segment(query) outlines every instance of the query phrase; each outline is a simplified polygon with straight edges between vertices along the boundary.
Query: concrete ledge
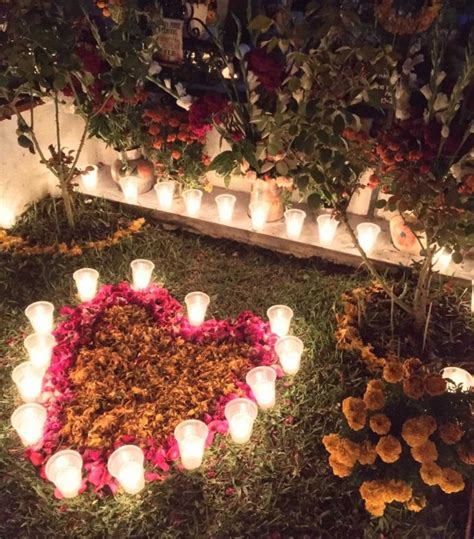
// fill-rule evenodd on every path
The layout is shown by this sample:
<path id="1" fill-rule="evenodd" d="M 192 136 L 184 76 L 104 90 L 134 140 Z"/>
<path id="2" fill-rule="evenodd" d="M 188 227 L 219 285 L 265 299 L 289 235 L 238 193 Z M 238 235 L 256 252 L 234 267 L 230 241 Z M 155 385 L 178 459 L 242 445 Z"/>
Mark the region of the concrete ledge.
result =
<path id="1" fill-rule="evenodd" d="M 81 193 L 100 197 L 127 204 L 135 208 L 145 208 L 152 211 L 153 217 L 162 222 L 195 232 L 216 238 L 223 238 L 261 247 L 302 258 L 319 257 L 332 262 L 358 267 L 362 264 L 362 260 L 350 237 L 349 233 L 343 225 L 339 225 L 335 239 L 330 247 L 320 244 L 315 217 L 308 212 L 300 239 L 296 240 L 287 238 L 283 220 L 267 224 L 262 232 L 254 232 L 251 227 L 251 221 L 247 213 L 249 193 L 232 191 L 237 199 L 232 223 L 228 225 L 219 223 L 215 200 L 215 196 L 227 191 L 216 186 L 211 194 L 204 193 L 199 217 L 190 217 L 186 214 L 184 203 L 181 197 L 175 198 L 172 211 L 165 211 L 158 208 L 156 196 L 154 190 L 139 196 L 137 205 L 126 203 L 122 193 L 111 177 L 108 167 L 103 167 L 99 173 L 99 185 L 95 192 L 89 192 L 79 187 Z M 391 242 L 388 222 L 381 219 L 370 219 L 382 228 L 375 248 L 369 257 L 381 269 L 392 269 L 411 266 L 412 261 L 421 258 L 398 251 Z M 454 279 L 464 286 L 470 286 L 474 276 L 474 260 L 466 260 L 458 265 L 452 263 L 443 274 Z M 358 215 L 349 215 L 352 227 L 368 219 Z M 301 209 L 307 209 L 303 204 Z"/>

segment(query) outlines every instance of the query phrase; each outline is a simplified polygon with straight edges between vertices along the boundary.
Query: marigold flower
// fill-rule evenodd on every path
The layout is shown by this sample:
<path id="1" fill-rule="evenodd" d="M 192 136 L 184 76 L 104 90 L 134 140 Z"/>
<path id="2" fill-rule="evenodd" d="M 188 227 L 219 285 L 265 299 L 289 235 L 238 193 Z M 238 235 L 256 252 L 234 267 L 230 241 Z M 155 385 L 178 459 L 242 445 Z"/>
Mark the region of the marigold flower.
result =
<path id="1" fill-rule="evenodd" d="M 411 485 L 404 481 L 400 480 L 391 480 L 387 482 L 386 489 L 386 496 L 385 500 L 388 504 L 394 501 L 401 503 L 407 502 L 411 498 L 413 493 Z"/>
<path id="2" fill-rule="evenodd" d="M 358 461 L 362 465 L 371 465 L 375 463 L 377 456 L 374 445 L 368 441 L 366 441 L 359 445 L 360 452 Z"/>
<path id="3" fill-rule="evenodd" d="M 368 512 L 372 515 L 376 517 L 382 517 L 384 513 L 386 505 L 384 502 L 365 501 L 365 507 Z"/>
<path id="4" fill-rule="evenodd" d="M 332 453 L 338 462 L 345 465 L 352 468 L 357 461 L 360 454 L 360 450 L 358 444 L 353 442 L 347 438 L 340 438 L 339 444 L 336 447 Z"/>
<path id="5" fill-rule="evenodd" d="M 405 504 L 408 510 L 414 512 L 419 512 L 425 507 L 427 502 L 426 497 L 422 496 L 415 496 L 417 497 L 413 497 L 409 500 Z"/>
<path id="6" fill-rule="evenodd" d="M 464 434 L 464 430 L 456 423 L 449 422 L 443 424 L 438 427 L 438 432 L 443 442 L 448 445 L 453 445 L 460 441 Z"/>
<path id="7" fill-rule="evenodd" d="M 342 478 L 350 476 L 352 472 L 353 468 L 342 463 L 338 461 L 334 455 L 330 455 L 329 460 L 329 464 L 331 467 L 334 475 Z"/>
<path id="8" fill-rule="evenodd" d="M 359 492 L 362 498 L 366 501 L 373 501 L 384 502 L 386 492 L 385 483 L 381 481 L 377 480 L 371 481 L 365 481 L 361 484 L 359 488 Z"/>
<path id="9" fill-rule="evenodd" d="M 363 399 L 365 403 L 368 410 L 378 410 L 383 408 L 385 404 L 385 399 L 383 391 L 383 385 L 381 381 L 377 380 L 373 380 L 368 383 Z"/>
<path id="10" fill-rule="evenodd" d="M 416 447 L 421 445 L 426 442 L 429 437 L 437 429 L 437 424 L 434 418 L 428 415 L 424 415 L 406 420 L 402 427 L 402 437 L 409 447 Z"/>
<path id="11" fill-rule="evenodd" d="M 420 469 L 420 476 L 424 483 L 429 486 L 433 486 L 438 485 L 441 479 L 442 471 L 440 466 L 434 462 L 427 462 L 423 463 Z"/>
<path id="12" fill-rule="evenodd" d="M 438 484 L 443 492 L 449 494 L 461 491 L 464 489 L 465 485 L 462 475 L 457 471 L 451 468 L 441 468 L 441 476 Z"/>
<path id="13" fill-rule="evenodd" d="M 419 359 L 415 358 L 409 358 L 403 363 L 404 375 L 407 378 L 415 374 L 419 373 L 420 370 L 422 370 L 423 366 L 422 362 Z"/>
<path id="14" fill-rule="evenodd" d="M 342 403 L 342 409 L 343 413 L 346 418 L 351 429 L 356 431 L 361 430 L 365 426 L 367 415 L 367 411 L 366 406 L 363 400 L 359 398 L 349 397 L 344 399 Z"/>
<path id="15" fill-rule="evenodd" d="M 410 449 L 412 457 L 416 461 L 420 463 L 432 462 L 437 460 L 438 456 L 438 452 L 435 443 L 429 440 L 428 440 L 421 445 Z"/>
<path id="16" fill-rule="evenodd" d="M 399 458 L 402 451 L 402 446 L 398 439 L 391 435 L 387 435 L 380 438 L 375 448 L 377 453 L 383 462 L 388 463 L 392 463 L 396 462 Z"/>
<path id="17" fill-rule="evenodd" d="M 459 444 L 456 448 L 457 453 L 461 461 L 469 465 L 474 465 L 474 443 L 471 442 L 469 445 L 466 443 Z"/>
<path id="18" fill-rule="evenodd" d="M 329 435 L 325 435 L 322 439 L 322 442 L 325 448 L 328 453 L 333 453 L 339 445 L 341 438 L 338 434 L 327 434 Z"/>
<path id="19" fill-rule="evenodd" d="M 384 367 L 383 372 L 383 377 L 385 381 L 392 384 L 400 382 L 403 378 L 404 372 L 403 365 L 398 361 L 387 361 Z"/>
<path id="20" fill-rule="evenodd" d="M 408 379 L 404 380 L 403 385 L 403 390 L 405 394 L 410 398 L 417 400 L 423 396 L 424 392 L 424 381 L 422 377 L 418 375 L 411 375 Z"/>
<path id="21" fill-rule="evenodd" d="M 379 435 L 386 435 L 390 430 L 391 426 L 391 422 L 389 418 L 384 414 L 375 414 L 370 418 L 369 423 L 371 430 L 375 433 Z"/>
<path id="22" fill-rule="evenodd" d="M 444 394 L 447 384 L 445 379 L 439 374 L 435 373 L 431 373 L 426 376 L 424 380 L 425 390 L 428 395 L 433 396 L 438 396 Z"/>

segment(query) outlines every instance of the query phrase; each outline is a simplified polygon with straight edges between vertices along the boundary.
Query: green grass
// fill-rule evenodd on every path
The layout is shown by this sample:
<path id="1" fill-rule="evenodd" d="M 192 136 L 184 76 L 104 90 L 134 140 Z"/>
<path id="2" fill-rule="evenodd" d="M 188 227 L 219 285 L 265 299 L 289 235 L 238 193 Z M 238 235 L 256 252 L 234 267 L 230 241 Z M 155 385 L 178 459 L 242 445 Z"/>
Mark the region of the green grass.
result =
<path id="1" fill-rule="evenodd" d="M 319 260 L 303 261 L 244 246 L 161 229 L 158 225 L 149 225 L 144 231 L 116 247 L 101 252 L 89 251 L 79 258 L 50 257 L 16 258 L 9 255 L 1 257 L 0 276 L 0 372 L 1 396 L 0 461 L 0 537 L 58 537 L 161 537 L 268 537 L 278 533 L 283 537 L 328 537 L 337 538 L 380 537 L 381 531 L 392 537 L 460 537 L 464 521 L 452 522 L 442 505 L 434 504 L 418 515 L 404 513 L 401 509 L 390 508 L 385 519 L 370 519 L 348 481 L 335 478 L 328 467 L 321 439 L 340 419 L 340 400 L 364 381 L 365 374 L 356 362 L 336 351 L 333 339 L 335 309 L 342 292 L 367 281 L 365 274 L 323 263 Z M 259 414 L 254 435 L 250 443 L 239 449 L 223 438 L 207 453 L 204 467 L 193 473 L 174 473 L 165 482 L 149 484 L 141 495 L 101 498 L 89 493 L 66 503 L 53 498 L 51 485 L 38 478 L 32 465 L 23 458 L 19 440 L 9 427 L 9 417 L 18 402 L 10 377 L 13 366 L 26 359 L 21 342 L 29 330 L 22 310 L 30 303 L 42 299 L 51 300 L 57 308 L 74 302 L 72 271 L 85 266 L 97 268 L 105 284 L 129 278 L 129 263 L 133 258 L 150 258 L 156 263 L 157 277 L 180 301 L 190 290 L 204 290 L 211 296 L 211 316 L 220 317 L 233 316 L 248 308 L 263 316 L 268 307 L 276 303 L 288 304 L 295 309 L 294 331 L 306 344 L 303 368 L 292 383 L 279 382 L 277 407 L 271 412 Z"/>

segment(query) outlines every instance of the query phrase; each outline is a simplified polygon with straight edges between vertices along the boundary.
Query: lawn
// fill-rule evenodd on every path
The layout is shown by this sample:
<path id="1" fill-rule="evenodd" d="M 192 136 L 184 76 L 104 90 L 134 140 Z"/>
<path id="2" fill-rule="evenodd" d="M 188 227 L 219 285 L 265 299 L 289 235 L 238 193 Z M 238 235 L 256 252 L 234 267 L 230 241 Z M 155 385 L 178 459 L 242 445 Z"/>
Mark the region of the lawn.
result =
<path id="1" fill-rule="evenodd" d="M 368 281 L 364 273 L 314 260 L 302 261 L 230 242 L 207 239 L 182 232 L 165 230 L 155 223 L 149 223 L 142 232 L 109 249 L 86 251 L 81 257 L 41 256 L 28 258 L 1 254 L 0 279 L 0 380 L 2 392 L 0 448 L 0 536 L 5 538 L 26 537 L 297 537 L 379 537 L 381 532 L 393 537 L 461 537 L 464 520 L 451 520 L 449 508 L 435 501 L 422 513 L 413 515 L 391 506 L 383 519 L 370 519 L 357 493 L 350 490 L 350 482 L 332 476 L 321 439 L 340 420 L 339 401 L 367 378 L 357 360 L 336 350 L 333 335 L 336 309 L 342 292 Z M 129 278 L 129 262 L 135 258 L 146 258 L 155 261 L 157 278 L 179 301 L 191 290 L 204 290 L 211 296 L 210 315 L 216 317 L 235 316 L 247 308 L 264 317 L 267 308 L 276 303 L 288 304 L 295 310 L 294 333 L 303 339 L 306 347 L 302 369 L 292 382 L 279 382 L 277 406 L 272 411 L 259 414 L 251 442 L 241 448 L 222 438 L 207 454 L 204 466 L 192 473 L 173 472 L 166 481 L 152 483 L 138 496 L 98 497 L 89 493 L 67 502 L 54 499 L 52 486 L 38 478 L 32 465 L 23 458 L 20 442 L 10 428 L 9 419 L 18 399 L 11 380 L 11 369 L 26 358 L 21 342 L 29 330 L 22 310 L 30 303 L 40 299 L 51 300 L 57 307 L 75 302 L 72 274 L 78 267 L 98 268 L 103 283 L 115 283 Z M 456 504 L 456 494 L 449 503 Z"/>

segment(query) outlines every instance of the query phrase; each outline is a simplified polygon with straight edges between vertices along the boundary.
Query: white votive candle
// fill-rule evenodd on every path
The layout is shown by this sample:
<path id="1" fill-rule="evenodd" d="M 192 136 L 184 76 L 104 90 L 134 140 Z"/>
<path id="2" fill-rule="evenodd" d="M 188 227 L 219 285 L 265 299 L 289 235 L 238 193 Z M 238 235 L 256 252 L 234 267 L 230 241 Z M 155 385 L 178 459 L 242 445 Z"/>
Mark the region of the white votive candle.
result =
<path id="1" fill-rule="evenodd" d="M 40 371 L 45 371 L 49 366 L 51 361 L 53 349 L 56 343 L 54 337 L 50 334 L 45 334 L 33 333 L 24 340 L 24 346 L 29 356 L 32 365 Z"/>
<path id="2" fill-rule="evenodd" d="M 301 235 L 306 214 L 303 210 L 297 209 L 290 209 L 286 210 L 284 215 L 285 219 L 286 231 L 288 238 L 293 239 L 298 239 Z"/>
<path id="3" fill-rule="evenodd" d="M 243 444 L 249 441 L 253 429 L 253 425 L 258 413 L 258 409 L 254 402 L 246 398 L 237 398 L 228 402 L 225 407 L 224 414 L 229 424 L 229 429 L 232 440 L 238 444 Z"/>
<path id="4" fill-rule="evenodd" d="M 267 310 L 267 315 L 270 321 L 271 331 L 280 337 L 282 337 L 288 334 L 293 316 L 293 311 L 290 307 L 283 305 L 274 305 Z"/>
<path id="5" fill-rule="evenodd" d="M 229 223 L 232 221 L 236 200 L 235 196 L 231 194 L 222 194 L 215 197 L 215 201 L 217 206 L 219 221 L 224 224 Z"/>
<path id="6" fill-rule="evenodd" d="M 0 201 L 0 228 L 9 229 L 13 227 L 15 223 L 16 219 L 16 215 L 11 203 L 7 203 L 6 201 Z"/>
<path id="7" fill-rule="evenodd" d="M 18 365 L 12 372 L 12 379 L 17 387 L 21 398 L 25 402 L 35 402 L 41 394 L 44 371 L 35 368 L 29 360 Z"/>
<path id="8" fill-rule="evenodd" d="M 125 199 L 127 203 L 136 204 L 138 201 L 138 178 L 135 176 L 126 176 L 119 181 Z"/>
<path id="9" fill-rule="evenodd" d="M 253 230 L 257 232 L 262 231 L 266 224 L 268 219 L 269 212 L 271 207 L 270 203 L 263 201 L 255 201 L 251 202 L 249 206 Z"/>
<path id="10" fill-rule="evenodd" d="M 197 292 L 192 292 L 186 295 L 185 299 L 185 303 L 187 308 L 187 314 L 189 322 L 192 326 L 199 326 L 205 321 L 206 312 L 210 302 L 210 298 L 206 293 L 195 291 Z"/>
<path id="11" fill-rule="evenodd" d="M 130 265 L 132 272 L 133 288 L 136 290 L 142 290 L 146 289 L 149 285 L 151 281 L 153 271 L 155 267 L 154 263 L 148 260 L 142 259 L 137 259 L 132 261 Z"/>
<path id="12" fill-rule="evenodd" d="M 448 248 L 443 247 L 434 255 L 433 260 L 433 269 L 440 272 L 447 270 L 452 260 L 452 253 Z"/>
<path id="13" fill-rule="evenodd" d="M 442 377 L 448 381 L 448 390 L 452 392 L 456 391 L 459 386 L 462 392 L 469 392 L 474 385 L 473 380 L 473 376 L 467 371 L 461 368 L 455 367 L 447 367 L 442 370 Z"/>
<path id="14" fill-rule="evenodd" d="M 28 403 L 17 408 L 13 413 L 11 417 L 11 424 L 20 437 L 22 443 L 26 446 L 31 446 L 36 444 L 41 440 L 47 416 L 47 410 L 42 406 L 35 403 Z"/>
<path id="15" fill-rule="evenodd" d="M 190 470 L 196 469 L 202 464 L 204 453 L 205 443 L 209 433 L 208 427 L 204 422 L 197 420 L 187 420 L 182 422 L 175 428 L 174 435 L 177 441 L 179 449 L 182 464 L 185 469 Z"/>
<path id="16" fill-rule="evenodd" d="M 98 167 L 95 165 L 89 165 L 82 174 L 81 178 L 83 186 L 87 191 L 94 191 L 97 189 L 98 179 Z"/>
<path id="17" fill-rule="evenodd" d="M 159 208 L 163 210 L 171 210 L 173 205 L 173 201 L 176 184 L 174 181 L 164 181 L 156 184 L 154 188 L 157 197 L 158 203 Z"/>
<path id="18" fill-rule="evenodd" d="M 53 319 L 54 307 L 52 303 L 45 301 L 39 301 L 29 305 L 25 310 L 25 314 L 29 320 L 35 332 L 45 334 L 51 333 L 54 323 Z"/>
<path id="19" fill-rule="evenodd" d="M 297 373 L 300 367 L 301 359 L 304 347 L 303 342 L 299 338 L 292 336 L 285 336 L 278 340 L 275 345 L 275 351 L 279 358 L 283 370 L 286 374 L 293 375 Z"/>
<path id="20" fill-rule="evenodd" d="M 182 195 L 187 213 L 189 216 L 196 217 L 198 216 L 201 208 L 202 198 L 203 194 L 201 190 L 197 189 L 188 189 L 183 192 Z"/>
<path id="21" fill-rule="evenodd" d="M 260 366 L 262 367 L 257 367 L 248 372 L 246 376 L 246 382 L 250 387 L 260 408 L 263 409 L 270 409 L 275 405 L 276 395 L 276 373 L 273 368 L 266 366 Z"/>
<path id="22" fill-rule="evenodd" d="M 78 495 L 82 481 L 82 465 L 83 463 L 81 455 L 77 452 L 72 450 L 62 450 L 52 455 L 46 463 L 45 474 L 48 480 L 55 484 L 56 487 L 65 498 L 72 498 Z"/>
<path id="23" fill-rule="evenodd" d="M 363 251 L 368 254 L 372 251 L 376 243 L 379 233 L 380 235 L 381 227 L 373 223 L 362 223 L 357 226 L 357 235 L 359 244 Z"/>
<path id="24" fill-rule="evenodd" d="M 136 494 L 142 490 L 145 486 L 144 467 L 144 453 L 138 446 L 132 445 L 125 445 L 114 451 L 109 457 L 107 467 L 110 474 L 118 480 L 124 491 L 130 494 Z"/>
<path id="25" fill-rule="evenodd" d="M 339 223 L 339 221 L 329 214 L 326 214 L 318 216 L 317 221 L 318 228 L 319 240 L 321 244 L 328 245 L 332 243 L 335 237 Z"/>
<path id="26" fill-rule="evenodd" d="M 78 270 L 73 273 L 73 278 L 75 282 L 77 289 L 79 297 L 82 301 L 88 301 L 92 300 L 95 296 L 97 292 L 98 281 L 99 277 L 99 273 L 97 270 L 90 268 L 83 268 Z"/>

